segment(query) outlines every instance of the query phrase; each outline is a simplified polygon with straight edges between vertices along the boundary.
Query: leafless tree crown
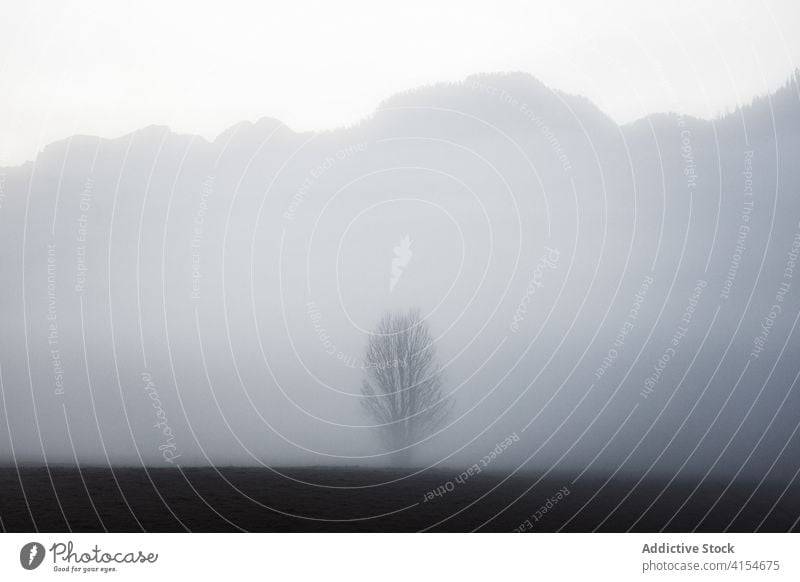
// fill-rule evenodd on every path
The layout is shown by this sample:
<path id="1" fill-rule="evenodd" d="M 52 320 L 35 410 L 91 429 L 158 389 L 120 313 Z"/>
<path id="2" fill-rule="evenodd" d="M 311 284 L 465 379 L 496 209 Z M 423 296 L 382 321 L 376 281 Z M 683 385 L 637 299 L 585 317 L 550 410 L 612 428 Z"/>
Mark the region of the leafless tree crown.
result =
<path id="1" fill-rule="evenodd" d="M 387 446 L 394 450 L 411 446 L 438 428 L 446 418 L 451 408 L 451 400 L 442 393 L 442 371 L 437 363 L 433 338 L 428 325 L 416 309 L 406 313 L 394 314 L 389 312 L 383 316 L 368 343 L 364 364 L 367 375 L 362 387 L 362 403 L 374 420 L 380 424 Z"/>

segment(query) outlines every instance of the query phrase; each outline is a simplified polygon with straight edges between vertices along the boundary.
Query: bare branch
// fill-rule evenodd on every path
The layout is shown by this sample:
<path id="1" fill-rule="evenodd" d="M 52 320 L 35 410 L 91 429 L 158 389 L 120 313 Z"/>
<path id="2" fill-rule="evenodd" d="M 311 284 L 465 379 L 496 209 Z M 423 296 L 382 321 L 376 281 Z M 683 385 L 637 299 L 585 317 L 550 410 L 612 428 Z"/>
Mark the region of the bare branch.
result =
<path id="1" fill-rule="evenodd" d="M 437 366 L 433 337 L 426 322 L 417 309 L 404 314 L 387 313 L 382 316 L 373 335 L 368 340 L 364 362 L 367 378 L 362 385 L 363 405 L 370 416 L 381 425 L 382 435 L 388 447 L 393 451 L 406 450 L 441 426 L 450 413 L 453 401 L 443 394 L 442 370 Z"/>

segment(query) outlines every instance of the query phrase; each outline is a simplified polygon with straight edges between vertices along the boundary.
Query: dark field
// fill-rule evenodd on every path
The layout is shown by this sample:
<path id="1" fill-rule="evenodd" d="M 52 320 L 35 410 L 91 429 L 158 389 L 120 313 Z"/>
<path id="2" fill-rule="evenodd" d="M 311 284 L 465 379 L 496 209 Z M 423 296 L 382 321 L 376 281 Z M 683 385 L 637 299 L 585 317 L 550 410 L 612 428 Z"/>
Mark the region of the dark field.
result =
<path id="1" fill-rule="evenodd" d="M 634 489 L 636 479 L 614 479 L 603 487 L 607 479 L 584 476 L 572 485 L 573 475 L 549 476 L 531 488 L 538 476 L 518 473 L 513 476 L 485 471 L 457 484 L 458 471 L 432 470 L 404 479 L 406 472 L 388 469 L 312 467 L 278 469 L 284 476 L 267 469 L 239 468 L 130 469 L 62 468 L 38 468 L 0 468 L 0 516 L 4 531 L 82 532 L 109 531 L 414 531 L 491 531 L 510 532 L 522 526 L 529 531 L 677 531 L 787 531 L 795 528 L 800 512 L 800 488 L 736 483 L 723 492 L 728 482 L 706 482 L 693 493 L 697 483 L 675 481 L 657 498 L 668 482 L 644 481 Z M 533 515 L 565 486 L 570 495 L 562 495 L 535 521 Z M 448 484 L 448 491 L 425 502 L 426 493 Z"/>

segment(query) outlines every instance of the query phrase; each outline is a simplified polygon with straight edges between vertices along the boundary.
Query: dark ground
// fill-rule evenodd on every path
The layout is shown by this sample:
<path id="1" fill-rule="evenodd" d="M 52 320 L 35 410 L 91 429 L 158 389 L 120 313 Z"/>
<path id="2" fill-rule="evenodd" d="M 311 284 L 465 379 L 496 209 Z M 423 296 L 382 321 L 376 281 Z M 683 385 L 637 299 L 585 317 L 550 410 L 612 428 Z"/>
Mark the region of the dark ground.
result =
<path id="1" fill-rule="evenodd" d="M 433 470 L 402 480 L 407 472 L 385 469 L 313 467 L 278 469 L 286 478 L 270 470 L 249 468 L 117 469 L 86 468 L 81 471 L 71 468 L 24 468 L 11 468 L 0 468 L 0 524 L 5 531 L 207 531 L 416 531 L 428 528 L 434 531 L 513 531 L 529 519 L 531 531 L 625 531 L 725 531 L 789 531 L 800 515 L 800 485 L 777 486 L 736 483 L 722 494 L 728 482 L 706 482 L 692 495 L 696 482 L 675 482 L 653 503 L 668 481 L 644 481 L 623 501 L 637 480 L 616 478 L 602 488 L 606 478 L 584 476 L 572 485 L 573 475 L 548 476 L 526 493 L 538 476 L 519 473 L 501 483 L 507 475 L 485 471 L 461 484 L 454 482 L 459 471 Z M 571 493 L 559 500 L 536 522 L 531 516 L 564 486 Z M 452 490 L 424 502 L 426 492 L 452 482 Z M 374 487 L 363 486 L 397 479 L 401 480 Z M 322 485 L 307 485 L 291 479 Z"/>

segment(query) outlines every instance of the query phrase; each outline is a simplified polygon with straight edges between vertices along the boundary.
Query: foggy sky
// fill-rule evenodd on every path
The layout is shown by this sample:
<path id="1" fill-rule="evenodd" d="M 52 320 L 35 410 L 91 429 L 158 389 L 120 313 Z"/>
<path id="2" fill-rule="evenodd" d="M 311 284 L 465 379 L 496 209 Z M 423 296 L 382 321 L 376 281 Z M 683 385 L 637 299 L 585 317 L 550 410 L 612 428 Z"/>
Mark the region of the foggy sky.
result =
<path id="1" fill-rule="evenodd" d="M 404 2 L 391 11 L 372 2 L 350 1 L 334 5 L 318 1 L 254 3 L 228 2 L 223 15 L 215 2 L 105 2 L 99 0 L 66 4 L 54 1 L 10 3 L 0 9 L 0 76 L 0 166 L 31 160 L 47 143 L 76 134 L 117 137 L 153 123 L 210 139 L 240 120 L 273 116 L 297 131 L 325 129 L 354 123 L 368 116 L 382 100 L 398 92 L 439 81 L 458 81 L 477 71 L 525 71 L 562 90 L 587 96 L 618 123 L 628 122 L 652 113 L 672 110 L 708 119 L 777 88 L 800 62 L 800 41 L 794 31 L 800 12 L 797 2 L 672 2 L 663 6 L 652 2 L 463 2 Z"/>

